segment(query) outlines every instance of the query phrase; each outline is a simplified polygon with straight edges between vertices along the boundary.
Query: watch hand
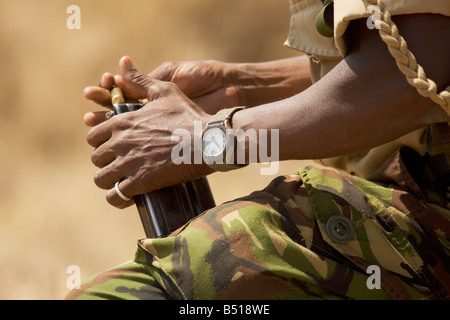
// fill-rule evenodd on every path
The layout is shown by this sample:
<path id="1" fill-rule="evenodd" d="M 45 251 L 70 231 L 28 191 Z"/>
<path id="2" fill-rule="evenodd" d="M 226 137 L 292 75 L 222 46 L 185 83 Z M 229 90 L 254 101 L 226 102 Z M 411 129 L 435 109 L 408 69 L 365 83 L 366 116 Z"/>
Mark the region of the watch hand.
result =
<path id="1" fill-rule="evenodd" d="M 205 141 L 205 149 L 210 148 L 211 144 L 215 141 L 208 140 L 210 141 L 206 140 Z"/>

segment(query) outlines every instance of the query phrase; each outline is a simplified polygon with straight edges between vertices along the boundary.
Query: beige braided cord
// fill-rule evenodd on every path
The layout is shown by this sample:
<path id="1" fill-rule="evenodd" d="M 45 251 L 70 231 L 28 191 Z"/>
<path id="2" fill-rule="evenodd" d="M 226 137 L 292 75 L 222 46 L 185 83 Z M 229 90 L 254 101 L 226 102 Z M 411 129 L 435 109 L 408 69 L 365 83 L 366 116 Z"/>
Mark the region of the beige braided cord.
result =
<path id="1" fill-rule="evenodd" d="M 428 79 L 422 66 L 418 64 L 414 55 L 408 48 L 405 39 L 400 35 L 396 24 L 392 21 L 390 12 L 386 8 L 383 0 L 363 0 L 366 4 L 366 6 L 375 5 L 380 9 L 380 19 L 379 23 L 380 27 L 379 32 L 382 40 L 387 44 L 389 52 L 394 58 L 400 71 L 405 75 L 407 80 L 410 85 L 417 89 L 418 93 L 424 97 L 429 98 L 438 105 L 450 116 L 450 86 L 440 93 L 437 92 L 437 86 L 435 82 L 430 79 Z"/>

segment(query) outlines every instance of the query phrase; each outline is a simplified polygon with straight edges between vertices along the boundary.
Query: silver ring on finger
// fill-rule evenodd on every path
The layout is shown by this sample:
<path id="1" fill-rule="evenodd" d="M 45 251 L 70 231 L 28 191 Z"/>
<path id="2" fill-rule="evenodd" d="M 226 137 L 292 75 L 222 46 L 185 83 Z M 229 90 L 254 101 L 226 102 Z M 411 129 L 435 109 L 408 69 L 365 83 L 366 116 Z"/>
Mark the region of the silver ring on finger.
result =
<path id="1" fill-rule="evenodd" d="M 126 196 L 120 191 L 119 186 L 119 182 L 116 182 L 115 187 L 115 189 L 120 198 L 127 202 L 131 200 L 131 198 Z"/>

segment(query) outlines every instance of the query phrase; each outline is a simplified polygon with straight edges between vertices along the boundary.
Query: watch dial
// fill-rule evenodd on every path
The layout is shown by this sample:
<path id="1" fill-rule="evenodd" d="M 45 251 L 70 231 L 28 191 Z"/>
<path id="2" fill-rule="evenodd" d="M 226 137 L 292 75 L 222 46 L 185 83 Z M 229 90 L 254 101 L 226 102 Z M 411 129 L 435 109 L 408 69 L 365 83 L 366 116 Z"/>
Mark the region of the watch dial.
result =
<path id="1" fill-rule="evenodd" d="M 205 132 L 203 139 L 204 150 L 203 151 L 205 155 L 213 157 L 220 155 L 225 149 L 226 145 L 226 139 L 225 132 L 219 128 L 211 128 Z"/>

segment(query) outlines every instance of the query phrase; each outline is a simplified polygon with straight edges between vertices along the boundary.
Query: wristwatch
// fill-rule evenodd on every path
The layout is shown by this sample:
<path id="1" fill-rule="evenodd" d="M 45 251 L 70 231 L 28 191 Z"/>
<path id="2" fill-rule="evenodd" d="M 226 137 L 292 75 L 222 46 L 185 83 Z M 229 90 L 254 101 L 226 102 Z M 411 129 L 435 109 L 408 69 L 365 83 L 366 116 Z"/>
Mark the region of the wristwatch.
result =
<path id="1" fill-rule="evenodd" d="M 245 109 L 242 105 L 237 107 L 229 108 L 220 110 L 208 123 L 202 135 L 203 147 L 203 159 L 213 170 L 225 172 L 245 166 L 247 164 L 241 164 L 235 163 L 234 158 L 235 136 L 231 126 L 231 117 L 238 111 Z M 229 157 L 233 154 L 233 158 Z"/>

